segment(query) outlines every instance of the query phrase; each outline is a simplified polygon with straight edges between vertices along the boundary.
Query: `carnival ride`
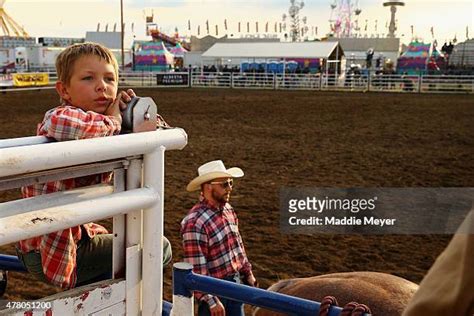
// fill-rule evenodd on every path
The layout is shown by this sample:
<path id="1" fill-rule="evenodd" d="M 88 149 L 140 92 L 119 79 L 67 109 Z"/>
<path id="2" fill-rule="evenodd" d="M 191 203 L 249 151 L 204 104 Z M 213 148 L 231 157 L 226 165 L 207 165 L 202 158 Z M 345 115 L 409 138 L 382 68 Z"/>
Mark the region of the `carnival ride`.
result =
<path id="1" fill-rule="evenodd" d="M 134 41 L 134 70 L 151 71 L 168 71 L 174 64 L 174 57 L 168 50 L 164 44 L 164 42 L 160 40 L 161 41 Z"/>
<path id="2" fill-rule="evenodd" d="M 397 6 L 403 6 L 406 4 L 402 1 L 386 1 L 382 4 L 386 7 L 390 7 L 391 9 L 391 18 L 390 22 L 389 29 L 388 37 L 394 38 L 395 36 L 395 32 L 397 29 L 396 22 L 396 18 Z"/>
<path id="3" fill-rule="evenodd" d="M 398 58 L 397 65 L 397 72 L 400 74 L 417 75 L 429 73 L 438 73 L 445 69 L 447 64 L 444 54 L 439 51 L 434 43 L 425 43 L 416 41 L 412 41 L 408 46 L 406 51 Z"/>
<path id="4" fill-rule="evenodd" d="M 171 37 L 163 33 L 156 29 L 148 29 L 147 33 L 152 36 L 152 41 L 134 41 L 134 69 L 137 70 L 160 71 L 166 71 L 174 67 L 183 67 L 184 53 L 190 50 L 190 45 L 184 41 L 180 41 L 178 37 Z"/>
<path id="5" fill-rule="evenodd" d="M 329 21 L 332 34 L 336 37 L 352 37 L 360 31 L 358 20 L 359 16 L 362 11 L 359 6 L 358 0 L 334 0 L 330 5 L 331 9 L 331 13 Z"/>
<path id="6" fill-rule="evenodd" d="M 0 0 L 0 27 L 2 31 L 2 35 L 1 33 L 0 36 L 14 36 L 26 38 L 30 37 L 23 27 L 20 26 L 12 17 L 8 15 L 4 8 L 4 4 L 6 0 Z"/>
<path id="7" fill-rule="evenodd" d="M 165 34 L 157 29 L 151 29 L 150 28 L 149 33 L 152 37 L 154 41 L 162 41 L 169 44 L 173 46 L 175 46 L 179 43 L 182 47 L 188 51 L 190 51 L 190 44 L 181 40 L 179 37 L 178 33 L 176 33 L 176 36 L 172 37 Z"/>
<path id="8" fill-rule="evenodd" d="M 288 27 L 290 33 L 289 35 L 292 42 L 301 41 L 305 39 L 305 36 L 309 29 L 307 25 L 307 17 L 302 17 L 300 20 L 300 12 L 304 7 L 304 2 L 302 1 L 290 0 L 290 6 L 288 10 L 288 15 L 284 14 L 282 15 L 282 19 L 283 23 L 282 26 L 285 31 Z M 285 32 L 285 37 L 289 36 Z"/>
<path id="9" fill-rule="evenodd" d="M 189 51 L 191 50 L 190 44 L 180 38 L 177 29 L 173 37 L 166 34 L 159 30 L 158 25 L 154 21 L 154 14 L 152 10 L 151 15 L 146 15 L 145 19 L 146 21 L 146 34 L 152 37 L 153 41 L 162 41 L 167 44 L 173 47 L 176 47 L 178 43 L 186 50 Z"/>

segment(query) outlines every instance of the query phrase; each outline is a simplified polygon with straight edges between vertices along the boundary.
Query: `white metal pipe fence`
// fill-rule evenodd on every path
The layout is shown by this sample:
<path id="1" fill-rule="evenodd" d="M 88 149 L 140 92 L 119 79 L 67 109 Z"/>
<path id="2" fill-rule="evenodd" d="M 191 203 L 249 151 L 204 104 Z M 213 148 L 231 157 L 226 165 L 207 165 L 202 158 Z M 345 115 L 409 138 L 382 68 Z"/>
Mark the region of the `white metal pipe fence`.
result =
<path id="1" fill-rule="evenodd" d="M 121 87 L 137 87 L 164 88 L 171 87 L 228 88 L 259 89 L 290 90 L 342 91 L 420 93 L 474 93 L 474 75 L 410 75 L 370 73 L 346 73 L 338 75 L 325 73 L 309 74 L 284 73 L 280 74 L 271 73 L 233 72 L 203 72 L 199 71 L 187 72 L 136 72 L 121 72 L 119 82 Z M 52 89 L 55 76 L 51 74 L 49 86 L 43 87 L 13 88 L 3 87 L 2 92 L 44 89 Z"/>
<path id="2" fill-rule="evenodd" d="M 79 309 L 85 313 L 106 312 L 130 315 L 162 315 L 163 274 L 162 257 L 164 190 L 164 150 L 180 150 L 187 144 L 187 135 L 181 128 L 163 130 L 74 141 L 48 143 L 45 137 L 29 137 L 25 139 L 0 140 L 0 190 L 80 176 L 114 171 L 114 186 L 102 185 L 49 194 L 22 200 L 11 201 L 0 204 L 0 245 L 6 244 L 114 216 L 114 230 L 113 269 L 115 273 L 124 266 L 126 279 L 115 283 L 105 282 L 97 290 L 80 288 L 65 292 L 61 297 L 55 296 L 49 299 L 52 314 L 70 314 Z M 23 315 L 28 308 L 15 310 L 14 314 Z M 81 298 L 71 301 L 71 297 Z M 144 224 L 141 219 L 142 211 Z M 141 232 L 143 226 L 143 238 Z"/>

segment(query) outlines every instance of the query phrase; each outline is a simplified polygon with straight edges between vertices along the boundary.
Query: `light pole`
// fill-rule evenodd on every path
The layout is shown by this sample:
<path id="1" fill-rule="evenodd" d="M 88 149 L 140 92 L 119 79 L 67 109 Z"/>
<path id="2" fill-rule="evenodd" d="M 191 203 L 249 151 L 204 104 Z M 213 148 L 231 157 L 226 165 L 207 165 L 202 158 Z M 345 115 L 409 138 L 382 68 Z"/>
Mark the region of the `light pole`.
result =
<path id="1" fill-rule="evenodd" d="M 125 71 L 125 63 L 124 44 L 124 30 L 123 11 L 123 0 L 120 0 L 120 4 L 121 22 L 121 53 L 122 67 L 122 71 Z"/>

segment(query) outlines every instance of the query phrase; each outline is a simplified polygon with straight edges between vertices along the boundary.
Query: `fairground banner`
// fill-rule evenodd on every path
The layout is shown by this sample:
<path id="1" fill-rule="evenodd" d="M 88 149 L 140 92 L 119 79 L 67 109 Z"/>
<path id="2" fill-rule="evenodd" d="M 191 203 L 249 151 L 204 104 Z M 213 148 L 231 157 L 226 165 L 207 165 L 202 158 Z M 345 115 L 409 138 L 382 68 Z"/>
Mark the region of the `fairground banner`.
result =
<path id="1" fill-rule="evenodd" d="M 13 74 L 13 85 L 17 87 L 36 86 L 44 86 L 49 84 L 49 75 L 46 73 L 20 73 L 18 74 Z"/>

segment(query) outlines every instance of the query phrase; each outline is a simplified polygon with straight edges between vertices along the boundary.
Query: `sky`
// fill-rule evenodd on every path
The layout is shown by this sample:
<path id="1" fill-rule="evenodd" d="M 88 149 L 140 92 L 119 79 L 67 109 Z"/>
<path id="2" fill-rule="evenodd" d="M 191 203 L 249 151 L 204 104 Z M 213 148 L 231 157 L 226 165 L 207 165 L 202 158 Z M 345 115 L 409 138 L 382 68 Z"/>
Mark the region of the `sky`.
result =
<path id="1" fill-rule="evenodd" d="M 282 15 L 289 12 L 290 0 L 123 0 L 125 29 L 125 45 L 130 46 L 133 39 L 147 39 L 145 31 L 145 16 L 153 14 L 155 22 L 163 33 L 174 34 L 176 27 L 181 35 L 197 35 L 198 25 L 200 29 L 200 37 L 206 35 L 206 21 L 208 21 L 210 35 L 215 35 L 217 24 L 219 36 L 226 34 L 235 37 L 247 36 L 247 21 L 250 26 L 250 33 L 255 34 L 257 21 L 261 37 L 264 33 L 265 25 L 268 21 L 270 31 L 274 31 L 274 25 L 282 22 Z M 108 30 L 112 31 L 116 23 L 119 31 L 120 17 L 120 0 L 84 0 L 80 1 L 66 0 L 41 1 L 37 0 L 7 0 L 4 4 L 5 11 L 33 37 L 85 37 L 86 31 L 96 31 L 99 23 L 102 32 L 108 24 Z M 435 39 L 441 44 L 456 37 L 458 42 L 466 40 L 466 28 L 469 38 L 474 38 L 474 0 L 405 0 L 405 6 L 397 8 L 398 29 L 396 33 L 403 43 L 408 43 L 412 38 L 412 26 L 414 36 L 427 42 Z M 390 9 L 383 6 L 383 0 L 345 0 L 362 9 L 359 20 L 362 36 L 382 35 L 387 33 L 386 25 L 390 22 Z M 330 4 L 336 0 L 306 0 L 303 7 L 299 12 L 300 17 L 307 17 L 308 34 L 310 39 L 324 37 L 329 31 L 329 20 L 331 16 Z M 241 33 L 238 32 L 238 22 L 241 22 Z M 336 10 L 332 14 L 333 19 L 337 17 Z M 223 29 L 226 20 L 228 30 Z M 430 34 L 432 26 L 434 37 Z M 187 30 L 190 23 L 191 31 Z"/>

